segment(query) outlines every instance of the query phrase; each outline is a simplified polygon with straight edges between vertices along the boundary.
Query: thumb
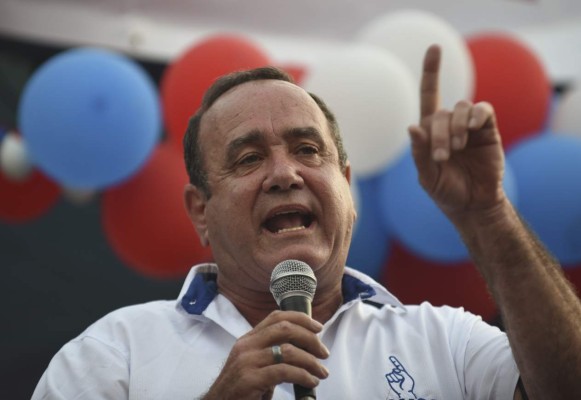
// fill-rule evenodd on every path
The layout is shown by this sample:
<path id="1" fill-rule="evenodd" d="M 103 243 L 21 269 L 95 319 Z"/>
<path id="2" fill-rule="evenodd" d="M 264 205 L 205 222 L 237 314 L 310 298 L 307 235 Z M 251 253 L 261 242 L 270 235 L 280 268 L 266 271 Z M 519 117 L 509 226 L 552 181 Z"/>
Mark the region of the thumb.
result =
<path id="1" fill-rule="evenodd" d="M 261 400 L 271 400 L 273 396 L 274 388 L 272 387 L 261 396 Z"/>

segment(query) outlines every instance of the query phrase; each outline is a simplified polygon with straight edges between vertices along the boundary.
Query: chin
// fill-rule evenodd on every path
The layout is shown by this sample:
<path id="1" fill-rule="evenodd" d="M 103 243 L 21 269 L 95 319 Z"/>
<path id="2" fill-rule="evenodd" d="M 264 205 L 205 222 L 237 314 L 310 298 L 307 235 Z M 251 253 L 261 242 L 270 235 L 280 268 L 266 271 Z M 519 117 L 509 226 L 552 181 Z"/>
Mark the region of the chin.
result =
<path id="1" fill-rule="evenodd" d="M 329 261 L 329 255 L 324 255 L 319 252 L 311 250 L 309 251 L 304 251 L 304 249 L 294 249 L 290 250 L 286 250 L 279 253 L 277 252 L 275 260 L 272 266 L 273 269 L 277 264 L 286 260 L 290 260 L 292 259 L 301 261 L 305 263 L 311 267 L 315 271 L 319 269 Z"/>

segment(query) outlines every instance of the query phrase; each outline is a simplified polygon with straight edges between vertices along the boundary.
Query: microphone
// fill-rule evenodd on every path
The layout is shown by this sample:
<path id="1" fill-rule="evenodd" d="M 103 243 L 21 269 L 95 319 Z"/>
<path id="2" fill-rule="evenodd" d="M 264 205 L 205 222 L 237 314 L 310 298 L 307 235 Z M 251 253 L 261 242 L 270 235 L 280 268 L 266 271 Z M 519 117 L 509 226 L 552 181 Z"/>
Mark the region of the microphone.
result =
<path id="1" fill-rule="evenodd" d="M 302 312 L 311 317 L 312 313 L 311 303 L 314 297 L 317 281 L 313 271 L 308 264 L 297 260 L 285 260 L 278 264 L 271 273 L 270 290 L 280 309 L 284 311 L 297 311 Z M 294 383 L 295 400 L 316 400 L 315 388 L 306 388 Z"/>

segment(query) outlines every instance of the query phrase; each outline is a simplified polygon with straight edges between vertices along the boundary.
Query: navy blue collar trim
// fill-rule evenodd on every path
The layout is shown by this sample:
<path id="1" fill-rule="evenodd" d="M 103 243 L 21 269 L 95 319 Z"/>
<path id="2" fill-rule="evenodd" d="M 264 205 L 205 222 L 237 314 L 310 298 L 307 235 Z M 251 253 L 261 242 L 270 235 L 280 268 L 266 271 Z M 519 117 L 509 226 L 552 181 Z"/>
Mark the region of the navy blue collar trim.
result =
<path id="1" fill-rule="evenodd" d="M 186 294 L 182 297 L 181 304 L 185 311 L 190 314 L 197 315 L 201 315 L 218 293 L 215 273 L 206 272 L 208 273 L 197 273 L 189 286 Z M 342 290 L 344 304 L 358 298 L 365 299 L 372 297 L 376 294 L 375 290 L 369 285 L 350 275 L 344 274 L 342 280 Z"/>
<path id="2" fill-rule="evenodd" d="M 190 314 L 197 315 L 201 315 L 217 294 L 218 290 L 216 280 L 216 273 L 205 272 L 207 273 L 197 273 L 190 284 L 186 293 L 182 298 L 181 303 L 182 307 Z"/>
<path id="3" fill-rule="evenodd" d="M 342 280 L 342 288 L 343 300 L 344 304 L 358 298 L 367 299 L 374 296 L 376 292 L 370 285 L 365 283 L 359 279 L 354 277 L 350 275 L 344 274 Z"/>

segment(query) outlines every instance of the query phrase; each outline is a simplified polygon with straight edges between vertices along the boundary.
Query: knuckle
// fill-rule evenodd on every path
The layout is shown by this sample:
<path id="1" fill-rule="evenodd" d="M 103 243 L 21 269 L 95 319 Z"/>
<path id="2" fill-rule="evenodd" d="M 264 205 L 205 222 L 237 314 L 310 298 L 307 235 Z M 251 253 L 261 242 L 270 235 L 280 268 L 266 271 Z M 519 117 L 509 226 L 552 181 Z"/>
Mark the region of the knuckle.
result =
<path id="1" fill-rule="evenodd" d="M 252 348 L 252 339 L 246 336 L 244 336 L 239 339 L 236 342 L 232 348 L 230 352 L 231 357 L 235 357 L 237 358 L 245 353 L 250 349 Z"/>
<path id="2" fill-rule="evenodd" d="M 288 343 L 284 343 L 280 345 L 281 349 L 281 352 L 283 356 L 283 359 L 287 360 L 292 354 L 293 352 L 293 346 Z"/>
<path id="3" fill-rule="evenodd" d="M 477 111 L 489 113 L 493 111 L 493 107 L 492 104 L 486 101 L 481 101 L 475 105 L 475 111 Z"/>
<path id="4" fill-rule="evenodd" d="M 281 332 L 281 333 L 286 334 L 292 331 L 293 325 L 293 324 L 288 321 L 284 320 L 277 322 L 276 328 Z"/>
<path id="5" fill-rule="evenodd" d="M 232 348 L 230 352 L 230 358 L 234 359 L 238 359 L 245 351 L 245 350 L 244 346 L 239 343 L 241 342 L 237 342 Z"/>
<path id="6" fill-rule="evenodd" d="M 464 99 L 459 101 L 458 101 L 455 106 L 455 109 L 464 109 L 472 107 L 473 103 L 469 101 Z"/>

